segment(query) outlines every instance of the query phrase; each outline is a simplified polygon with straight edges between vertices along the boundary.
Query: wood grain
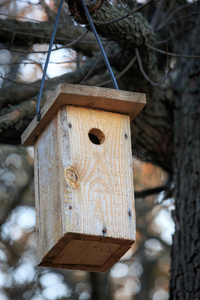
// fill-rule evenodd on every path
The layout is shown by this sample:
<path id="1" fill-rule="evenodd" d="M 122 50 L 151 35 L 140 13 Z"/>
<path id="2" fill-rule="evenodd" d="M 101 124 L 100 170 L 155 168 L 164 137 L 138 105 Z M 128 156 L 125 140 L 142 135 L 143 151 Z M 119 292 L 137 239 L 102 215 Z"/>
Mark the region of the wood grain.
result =
<path id="1" fill-rule="evenodd" d="M 41 110 L 41 119 L 38 123 L 36 116 L 22 135 L 22 144 L 27 145 L 34 145 L 37 139 L 48 124 L 56 114 L 59 108 L 66 105 L 73 105 L 80 106 L 88 108 L 92 108 L 129 115 L 131 120 L 132 121 L 141 110 L 146 103 L 146 98 L 145 94 L 118 90 L 105 88 L 86 86 L 75 85 L 69 84 L 59 84 L 57 88 L 49 99 L 44 105 Z"/>
<path id="2" fill-rule="evenodd" d="M 62 135 L 62 139 L 60 143 L 60 157 L 62 162 L 63 176 L 64 179 L 63 184 L 65 186 L 64 197 L 66 215 L 70 214 L 71 222 L 68 217 L 66 220 L 66 231 L 70 231 L 92 235 L 102 235 L 126 239 L 134 239 L 135 233 L 134 199 L 133 186 L 132 160 L 131 147 L 130 120 L 129 116 L 112 113 L 96 110 L 68 106 L 65 112 L 66 118 L 72 127 L 68 129 L 68 137 Z M 105 141 L 99 145 L 93 144 L 87 135 L 92 127 L 101 130 L 105 136 Z M 71 170 L 75 172 L 78 179 L 76 183 L 65 176 L 66 170 Z M 69 137 L 71 160 L 69 164 L 66 160 L 66 145 Z M 66 125 L 64 125 L 63 131 L 66 130 Z"/>

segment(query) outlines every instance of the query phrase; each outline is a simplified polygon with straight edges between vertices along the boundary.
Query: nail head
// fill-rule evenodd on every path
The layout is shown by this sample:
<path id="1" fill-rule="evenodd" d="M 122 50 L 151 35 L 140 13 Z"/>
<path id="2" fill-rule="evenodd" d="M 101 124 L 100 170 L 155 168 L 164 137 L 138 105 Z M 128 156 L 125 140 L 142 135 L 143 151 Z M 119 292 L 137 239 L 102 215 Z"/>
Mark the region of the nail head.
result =
<path id="1" fill-rule="evenodd" d="M 104 235 L 105 234 L 107 230 L 106 231 L 106 227 L 105 229 L 104 227 L 102 231 Z"/>

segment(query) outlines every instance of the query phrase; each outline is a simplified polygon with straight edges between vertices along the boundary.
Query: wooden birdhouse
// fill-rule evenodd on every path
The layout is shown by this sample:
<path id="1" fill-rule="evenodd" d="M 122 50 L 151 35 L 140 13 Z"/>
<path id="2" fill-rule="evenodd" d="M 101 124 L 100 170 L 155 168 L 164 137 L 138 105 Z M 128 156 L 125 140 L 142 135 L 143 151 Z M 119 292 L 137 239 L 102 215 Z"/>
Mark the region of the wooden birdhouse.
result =
<path id="1" fill-rule="evenodd" d="M 37 248 L 38 264 L 42 266 L 91 271 L 105 272 L 111 267 L 122 257 L 135 241 L 135 218 L 132 157 L 130 123 L 133 119 L 145 105 L 145 95 L 136 93 L 103 88 L 64 84 L 60 84 L 41 110 L 41 119 L 38 123 L 36 116 L 22 136 L 22 144 L 27 145 L 34 145 L 35 161 L 35 195 L 37 222 Z"/>

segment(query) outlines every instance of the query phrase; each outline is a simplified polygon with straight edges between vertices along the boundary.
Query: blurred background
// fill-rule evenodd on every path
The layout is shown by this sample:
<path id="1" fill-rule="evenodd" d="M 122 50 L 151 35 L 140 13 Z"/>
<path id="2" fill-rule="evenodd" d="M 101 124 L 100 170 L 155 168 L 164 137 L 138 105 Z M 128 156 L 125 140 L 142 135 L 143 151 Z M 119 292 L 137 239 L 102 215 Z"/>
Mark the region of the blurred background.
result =
<path id="1" fill-rule="evenodd" d="M 33 163 L 33 148 L 16 147 L 4 145 L 0 147 L 0 203 L 1 207 L 0 214 L 0 223 L 1 227 L 0 238 L 0 300 L 24 299 L 35 300 L 78 299 L 113 299 L 120 300 L 143 299 L 164 300 L 168 299 L 168 288 L 170 261 L 170 255 L 171 235 L 174 229 L 171 214 L 173 203 L 172 199 L 164 200 L 164 191 L 155 196 L 142 197 L 136 198 L 136 209 L 137 241 L 118 263 L 113 266 L 110 271 L 105 274 L 99 274 L 80 271 L 75 271 L 37 267 L 36 258 L 36 246 L 35 223 Z M 156 187 L 163 184 L 166 179 L 166 174 L 159 168 L 134 158 L 134 182 L 136 192 Z"/>
<path id="2" fill-rule="evenodd" d="M 171 237 L 174 229 L 171 213 L 173 206 L 173 199 L 163 191 L 157 194 L 167 180 L 166 172 L 148 162 L 148 154 L 145 149 L 141 152 L 133 152 L 134 178 L 134 185 L 136 193 L 136 209 L 137 241 L 121 260 L 112 267 L 110 271 L 105 274 L 99 274 L 80 271 L 74 271 L 37 267 L 36 258 L 34 191 L 33 162 L 34 152 L 31 147 L 0 145 L 0 152 L 0 281 L 0 300 L 15 300 L 19 299 L 38 300 L 74 299 L 85 300 L 89 299 L 142 300 L 168 300 L 168 293 Z M 13 72 L 13 76 L 19 83 L 30 84 L 41 78 L 46 57 L 46 53 L 13 54 L 8 50 L 0 49 L 1 72 L 0 85 L 5 86 L 6 74 Z M 44 1 L 32 0 L 28 1 L 18 0 L 0 0 L 0 19 L 14 18 L 21 21 L 44 22 L 49 16 L 50 11 L 56 11 L 58 2 L 52 0 Z M 47 74 L 48 78 L 59 76 L 76 69 L 78 64 L 84 64 L 85 57 L 74 50 L 65 48 L 57 50 L 61 45 L 55 44 L 52 52 Z M 33 44 L 32 50 L 38 52 L 48 50 L 48 44 Z M 151 196 L 147 196 L 149 188 L 155 190 Z"/>

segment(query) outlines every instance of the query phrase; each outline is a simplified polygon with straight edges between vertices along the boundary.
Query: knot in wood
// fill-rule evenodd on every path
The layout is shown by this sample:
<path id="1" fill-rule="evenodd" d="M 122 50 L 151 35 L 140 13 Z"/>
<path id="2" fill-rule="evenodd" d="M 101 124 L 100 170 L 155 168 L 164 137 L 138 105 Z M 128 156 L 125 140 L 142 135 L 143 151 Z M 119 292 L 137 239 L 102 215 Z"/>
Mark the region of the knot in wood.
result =
<path id="1" fill-rule="evenodd" d="M 71 169 L 67 169 L 66 172 L 66 174 L 67 178 L 75 183 L 77 182 L 78 178 L 77 174 L 72 170 Z"/>

